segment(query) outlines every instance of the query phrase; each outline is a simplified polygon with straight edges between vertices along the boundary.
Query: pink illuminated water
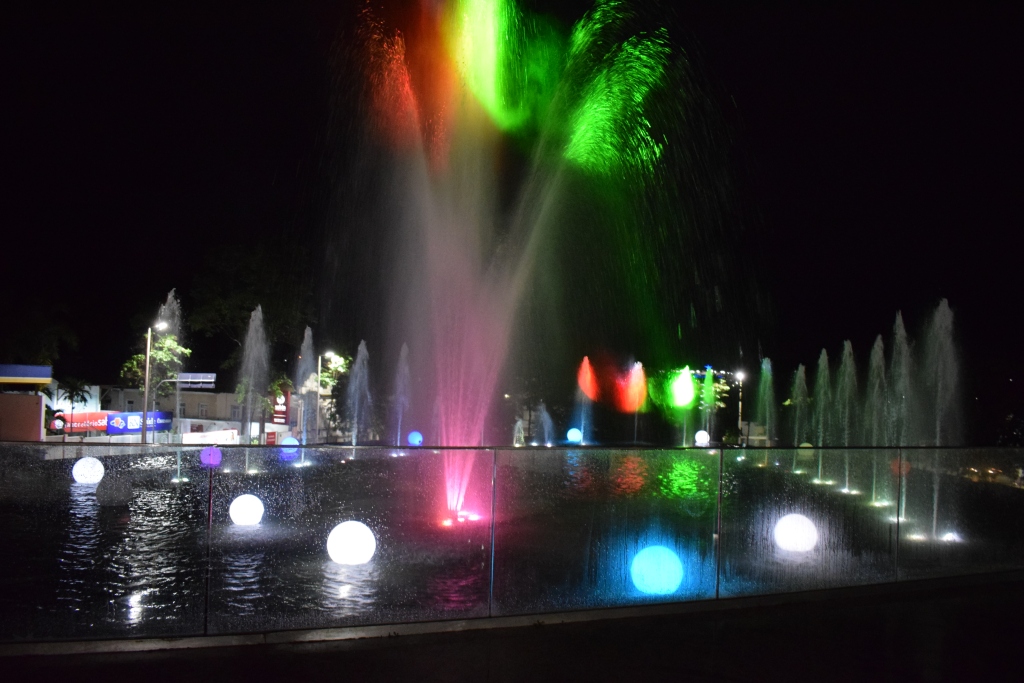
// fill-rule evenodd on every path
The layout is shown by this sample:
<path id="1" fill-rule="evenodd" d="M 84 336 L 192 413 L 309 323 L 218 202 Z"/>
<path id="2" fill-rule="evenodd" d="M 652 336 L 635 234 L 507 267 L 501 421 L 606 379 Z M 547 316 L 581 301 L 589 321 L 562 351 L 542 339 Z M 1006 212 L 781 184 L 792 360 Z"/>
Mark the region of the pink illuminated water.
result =
<path id="1" fill-rule="evenodd" d="M 404 37 L 369 15 L 365 37 L 367 45 L 367 79 L 373 101 L 371 130 L 402 160 L 394 179 L 395 203 L 404 209 L 408 268 L 397 274 L 398 301 L 413 302 L 416 318 L 405 335 L 412 353 L 433 366 L 432 401 L 421 395 L 412 400 L 435 406 L 435 446 L 480 446 L 507 354 L 514 315 L 532 265 L 542 215 L 556 184 L 546 177 L 528 183 L 511 214 L 497 207 L 500 135 L 487 115 L 455 75 L 456 69 L 441 38 L 436 15 L 423 7 L 416 34 Z M 469 449 L 443 452 L 444 504 L 450 513 L 464 510 L 477 453 Z"/>

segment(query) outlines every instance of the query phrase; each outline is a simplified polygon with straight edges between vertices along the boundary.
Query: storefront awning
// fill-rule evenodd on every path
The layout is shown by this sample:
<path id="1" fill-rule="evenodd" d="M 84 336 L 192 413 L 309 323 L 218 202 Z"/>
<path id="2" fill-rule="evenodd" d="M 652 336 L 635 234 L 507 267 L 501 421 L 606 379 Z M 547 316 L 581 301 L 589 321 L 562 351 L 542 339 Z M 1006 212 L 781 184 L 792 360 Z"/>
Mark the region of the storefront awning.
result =
<path id="1" fill-rule="evenodd" d="M 25 365 L 4 365 L 0 364 L 0 384 L 49 384 L 52 380 L 52 366 Z"/>

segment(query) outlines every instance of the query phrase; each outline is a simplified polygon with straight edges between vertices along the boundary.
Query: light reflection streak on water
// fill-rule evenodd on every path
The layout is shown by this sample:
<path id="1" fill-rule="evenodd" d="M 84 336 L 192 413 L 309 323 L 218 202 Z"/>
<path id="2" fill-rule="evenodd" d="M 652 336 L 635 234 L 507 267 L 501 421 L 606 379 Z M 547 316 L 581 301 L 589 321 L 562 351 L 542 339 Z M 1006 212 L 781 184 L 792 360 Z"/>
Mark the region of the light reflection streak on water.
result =
<path id="1" fill-rule="evenodd" d="M 363 565 L 341 565 L 328 560 L 321 564 L 323 578 L 321 594 L 322 607 L 338 615 L 358 615 L 372 610 L 376 601 L 377 569 L 373 560 Z"/>
<path id="2" fill-rule="evenodd" d="M 240 616 L 255 615 L 264 599 L 266 579 L 265 574 L 266 554 L 257 548 L 233 551 L 224 559 L 223 598 L 228 609 Z M 239 533 L 249 532 L 254 530 L 238 528 Z"/>
<path id="3" fill-rule="evenodd" d="M 87 612 L 88 625 L 93 628 L 99 622 L 136 627 L 144 623 L 180 621 L 185 610 L 197 604 L 196 592 L 201 589 L 202 555 L 195 552 L 196 537 L 203 532 L 205 518 L 193 505 L 195 494 L 183 484 L 173 486 L 169 481 L 176 471 L 174 455 L 168 454 L 136 458 L 119 475 L 132 481 L 132 500 L 127 506 L 100 506 L 96 498 L 96 486 L 70 484 L 65 540 L 60 553 L 60 569 L 57 600 L 77 612 Z M 114 476 L 115 459 L 111 459 L 109 476 Z"/>
<path id="4" fill-rule="evenodd" d="M 95 496 L 95 485 L 73 483 L 70 487 L 70 493 L 66 541 L 62 547 L 59 560 L 60 574 L 57 599 L 59 605 L 65 605 L 76 613 L 89 603 L 89 586 L 95 583 L 95 570 L 97 550 L 100 542 L 100 533 L 98 521 L 98 506 Z"/>
<path id="5" fill-rule="evenodd" d="M 114 550 L 112 565 L 117 568 L 117 574 L 108 590 L 116 597 L 128 594 L 146 594 L 145 613 L 147 620 L 175 619 L 192 600 L 186 575 L 196 572 L 195 560 L 186 550 L 196 527 L 201 527 L 203 521 L 190 508 L 187 494 L 162 482 L 135 487 L 128 528 L 121 542 Z"/>

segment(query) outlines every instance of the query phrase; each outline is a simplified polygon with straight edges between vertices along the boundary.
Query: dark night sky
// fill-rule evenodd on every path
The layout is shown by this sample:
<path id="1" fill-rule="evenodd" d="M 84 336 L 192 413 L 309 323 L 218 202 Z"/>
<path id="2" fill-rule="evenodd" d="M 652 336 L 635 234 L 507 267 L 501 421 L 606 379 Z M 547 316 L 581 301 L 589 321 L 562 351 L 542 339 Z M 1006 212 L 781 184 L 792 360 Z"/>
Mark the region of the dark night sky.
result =
<path id="1" fill-rule="evenodd" d="M 709 2 L 687 4 L 678 11 L 692 55 L 705 71 L 734 130 L 737 187 L 750 221 L 740 259 L 761 276 L 773 303 L 772 327 L 763 331 L 762 348 L 788 374 L 797 362 L 812 363 L 823 345 L 833 354 L 848 337 L 862 358 L 878 332 L 889 333 L 896 309 L 902 309 L 913 331 L 942 296 L 955 308 L 967 373 L 986 380 L 968 385 L 991 416 L 1024 403 L 1008 379 L 1024 383 L 1024 362 L 1016 351 L 1021 311 L 1018 282 L 1020 203 L 1019 14 L 1007 4 L 931 13 L 839 2 L 793 5 Z M 231 14 L 172 9 L 160 16 L 60 14 L 10 18 L 2 32 L 4 79 L 2 332 L 4 336 L 34 311 L 55 311 L 79 337 L 79 349 L 63 351 L 55 372 L 112 382 L 141 325 L 173 286 L 187 292 L 208 251 L 227 259 L 269 235 L 321 241 L 331 193 L 325 158 L 330 99 L 340 80 L 331 64 L 359 3 L 295 2 L 274 10 L 242 8 Z"/>

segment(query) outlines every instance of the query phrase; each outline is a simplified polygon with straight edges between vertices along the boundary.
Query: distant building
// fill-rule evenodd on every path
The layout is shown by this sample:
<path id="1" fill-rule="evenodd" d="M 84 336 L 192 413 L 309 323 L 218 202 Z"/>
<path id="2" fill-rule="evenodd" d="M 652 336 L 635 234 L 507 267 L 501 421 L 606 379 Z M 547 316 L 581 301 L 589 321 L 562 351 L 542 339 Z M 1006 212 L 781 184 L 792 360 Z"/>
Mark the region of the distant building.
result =
<path id="1" fill-rule="evenodd" d="M 43 441 L 45 434 L 44 422 L 45 412 L 44 397 L 40 391 L 51 382 L 52 367 L 48 366 L 20 365 L 0 365 L 0 441 Z"/>
<path id="2" fill-rule="evenodd" d="M 242 407 L 237 401 L 234 393 L 197 390 L 181 390 L 170 396 L 150 397 L 151 402 L 150 410 L 171 412 L 174 416 L 174 425 L 171 431 L 176 434 L 185 433 L 204 432 L 234 429 L 242 433 L 241 425 Z M 105 386 L 102 392 L 102 410 L 131 413 L 142 411 L 143 393 L 140 389 Z"/>

